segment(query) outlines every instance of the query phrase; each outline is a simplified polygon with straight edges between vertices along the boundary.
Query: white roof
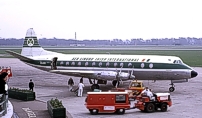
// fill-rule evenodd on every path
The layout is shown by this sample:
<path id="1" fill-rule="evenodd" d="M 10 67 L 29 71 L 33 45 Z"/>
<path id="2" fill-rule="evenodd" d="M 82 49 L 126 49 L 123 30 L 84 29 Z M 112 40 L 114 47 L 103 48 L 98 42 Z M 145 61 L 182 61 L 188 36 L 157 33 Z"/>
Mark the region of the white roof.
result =
<path id="1" fill-rule="evenodd" d="M 87 94 L 128 94 L 128 92 L 112 92 L 108 91 L 110 92 L 87 92 Z"/>
<path id="2" fill-rule="evenodd" d="M 166 96 L 170 95 L 170 93 L 156 93 L 157 96 Z"/>
<path id="3" fill-rule="evenodd" d="M 26 33 L 26 37 L 36 37 L 36 35 L 33 29 L 34 28 L 29 28 L 31 29 L 28 29 Z"/>

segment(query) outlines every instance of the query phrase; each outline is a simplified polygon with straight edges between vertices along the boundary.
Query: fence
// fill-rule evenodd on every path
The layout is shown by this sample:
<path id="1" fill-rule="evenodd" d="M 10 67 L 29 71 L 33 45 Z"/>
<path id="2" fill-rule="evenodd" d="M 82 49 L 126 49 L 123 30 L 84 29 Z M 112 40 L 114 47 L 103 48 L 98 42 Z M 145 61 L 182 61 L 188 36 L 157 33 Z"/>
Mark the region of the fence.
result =
<path id="1" fill-rule="evenodd" d="M 8 95 L 0 94 L 0 117 L 6 115 L 7 113 L 8 99 Z"/>

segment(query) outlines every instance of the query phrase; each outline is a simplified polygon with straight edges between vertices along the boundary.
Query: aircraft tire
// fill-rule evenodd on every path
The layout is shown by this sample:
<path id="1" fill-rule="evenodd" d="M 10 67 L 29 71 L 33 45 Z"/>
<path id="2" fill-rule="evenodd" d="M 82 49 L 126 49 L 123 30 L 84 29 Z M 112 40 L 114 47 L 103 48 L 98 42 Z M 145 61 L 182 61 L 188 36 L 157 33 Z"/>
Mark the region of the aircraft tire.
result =
<path id="1" fill-rule="evenodd" d="M 94 91 L 94 89 L 100 89 L 100 86 L 98 84 L 94 84 L 91 86 L 91 90 Z"/>
<path id="2" fill-rule="evenodd" d="M 118 80 L 113 80 L 112 83 L 112 84 L 115 88 L 117 81 Z M 121 82 L 118 82 L 118 87 L 120 83 Z"/>
<path id="3" fill-rule="evenodd" d="M 170 92 L 174 92 L 175 90 L 175 88 L 174 87 L 170 87 L 169 90 Z"/>

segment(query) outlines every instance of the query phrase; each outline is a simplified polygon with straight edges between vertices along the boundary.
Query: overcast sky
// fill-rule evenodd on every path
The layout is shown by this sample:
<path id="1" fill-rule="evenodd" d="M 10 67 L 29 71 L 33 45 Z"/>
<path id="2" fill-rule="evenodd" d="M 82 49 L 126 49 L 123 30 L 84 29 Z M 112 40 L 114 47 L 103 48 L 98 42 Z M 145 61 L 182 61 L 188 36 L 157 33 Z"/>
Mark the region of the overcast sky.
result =
<path id="1" fill-rule="evenodd" d="M 201 0 L 53 0 L 0 0 L 0 37 L 5 38 L 24 38 L 27 30 L 32 27 L 39 38 L 45 37 L 50 38 L 54 37 L 59 38 L 74 38 L 74 32 L 77 32 L 77 39 L 108 39 L 119 38 L 123 39 L 140 38 L 146 39 L 155 38 L 168 38 L 175 37 L 173 38 L 183 37 L 202 37 L 202 13 Z"/>

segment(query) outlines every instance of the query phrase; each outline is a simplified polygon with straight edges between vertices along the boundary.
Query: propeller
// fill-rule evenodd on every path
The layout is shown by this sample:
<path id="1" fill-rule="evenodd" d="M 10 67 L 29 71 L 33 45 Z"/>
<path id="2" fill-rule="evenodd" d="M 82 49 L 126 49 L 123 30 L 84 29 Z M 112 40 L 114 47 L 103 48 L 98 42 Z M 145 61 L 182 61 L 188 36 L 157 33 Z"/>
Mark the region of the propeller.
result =
<path id="1" fill-rule="evenodd" d="M 119 75 L 121 74 L 122 66 L 119 73 L 117 69 L 116 80 L 117 78 L 116 89 L 118 86 L 118 84 L 120 80 L 120 76 Z"/>
<path id="2" fill-rule="evenodd" d="M 134 69 L 134 65 L 132 70 L 133 71 L 131 71 L 128 79 L 131 79 L 131 77 L 135 78 L 134 74 L 133 76 Z"/>

